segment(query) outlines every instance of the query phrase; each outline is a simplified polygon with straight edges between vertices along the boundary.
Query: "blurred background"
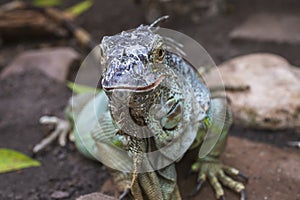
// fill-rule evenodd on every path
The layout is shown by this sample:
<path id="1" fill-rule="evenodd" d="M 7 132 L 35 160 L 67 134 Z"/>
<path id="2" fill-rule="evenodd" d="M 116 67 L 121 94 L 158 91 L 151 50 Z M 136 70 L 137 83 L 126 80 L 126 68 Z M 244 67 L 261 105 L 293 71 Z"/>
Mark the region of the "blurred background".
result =
<path id="1" fill-rule="evenodd" d="M 101 40 L 103 36 L 116 34 L 122 31 L 135 28 L 141 24 L 149 24 L 159 17 L 165 15 L 170 15 L 170 19 L 160 26 L 181 32 L 195 39 L 206 49 L 220 69 L 226 86 L 247 86 L 245 91 L 227 90 L 231 108 L 234 113 L 234 123 L 229 140 L 227 149 L 222 158 L 227 163 L 241 169 L 250 179 L 247 188 L 249 199 L 295 200 L 300 199 L 300 154 L 296 143 L 287 144 L 292 141 L 299 141 L 300 111 L 300 1 L 296 0 L 110 0 L 50 0 L 6 1 L 0 0 L 0 148 L 14 149 L 32 158 L 32 147 L 48 134 L 52 127 L 42 127 L 37 121 L 44 114 L 64 117 L 64 109 L 72 92 L 68 86 L 69 81 L 73 81 L 83 59 Z M 36 155 L 34 159 L 40 163 L 40 167 L 11 170 L 7 173 L 0 173 L 0 199 L 74 199 L 81 195 L 99 191 L 111 195 L 115 195 L 112 182 L 105 168 L 100 164 L 86 159 L 77 152 L 73 143 L 69 142 L 65 148 L 60 147 L 55 143 Z M 179 163 L 179 184 L 183 195 L 191 192 L 196 185 L 196 176 L 187 176 L 194 152 L 190 155 Z M 212 190 L 208 183 L 195 198 L 215 199 Z M 239 199 L 238 195 L 226 190 L 227 199 Z M 0 167 L 4 159 L 0 157 Z"/>

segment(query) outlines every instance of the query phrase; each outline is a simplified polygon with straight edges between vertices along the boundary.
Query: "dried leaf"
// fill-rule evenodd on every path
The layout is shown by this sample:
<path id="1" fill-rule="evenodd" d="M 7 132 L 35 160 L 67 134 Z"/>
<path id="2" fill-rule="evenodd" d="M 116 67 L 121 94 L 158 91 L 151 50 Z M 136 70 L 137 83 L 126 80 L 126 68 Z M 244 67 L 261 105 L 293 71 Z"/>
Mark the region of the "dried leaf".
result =
<path id="1" fill-rule="evenodd" d="M 4 148 L 0 148 L 0 173 L 8 172 L 30 167 L 34 167 L 42 165 L 38 161 L 34 160 L 27 156 L 17 151 L 9 149 Z"/>

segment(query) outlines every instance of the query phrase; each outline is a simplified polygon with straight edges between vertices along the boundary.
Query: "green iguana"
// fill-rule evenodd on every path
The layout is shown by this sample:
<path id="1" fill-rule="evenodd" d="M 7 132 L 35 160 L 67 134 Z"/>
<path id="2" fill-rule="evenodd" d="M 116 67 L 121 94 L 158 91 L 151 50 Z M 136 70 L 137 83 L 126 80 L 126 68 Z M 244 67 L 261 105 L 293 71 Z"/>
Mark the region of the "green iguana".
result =
<path id="1" fill-rule="evenodd" d="M 56 124 L 56 130 L 48 137 L 54 138 L 59 136 L 60 144 L 64 145 L 67 133 L 73 131 L 76 145 L 79 151 L 89 158 L 99 160 L 108 167 L 120 192 L 120 199 L 179 200 L 181 196 L 176 181 L 175 162 L 181 159 L 189 148 L 201 148 L 207 134 L 215 134 L 219 136 L 209 152 L 200 154 L 190 169 L 198 174 L 198 184 L 195 191 L 199 191 L 203 182 L 208 180 L 216 192 L 216 199 L 225 199 L 223 185 L 240 194 L 242 200 L 246 199 L 245 188 L 243 184 L 230 178 L 229 176 L 243 176 L 238 170 L 223 164 L 219 161 L 219 156 L 224 150 L 228 131 L 232 121 L 231 114 L 226 107 L 224 98 L 213 97 L 201 76 L 190 63 L 179 55 L 169 50 L 165 42 L 165 38 L 156 33 L 154 27 L 159 20 L 149 26 L 142 25 L 135 29 L 112 36 L 105 36 L 100 44 L 101 56 L 101 62 L 105 67 L 102 77 L 102 90 L 96 94 L 82 94 L 72 98 L 66 111 L 69 121 L 47 116 L 41 118 L 41 122 Z M 40 151 L 48 140 L 44 141 L 34 147 L 34 152 Z"/>

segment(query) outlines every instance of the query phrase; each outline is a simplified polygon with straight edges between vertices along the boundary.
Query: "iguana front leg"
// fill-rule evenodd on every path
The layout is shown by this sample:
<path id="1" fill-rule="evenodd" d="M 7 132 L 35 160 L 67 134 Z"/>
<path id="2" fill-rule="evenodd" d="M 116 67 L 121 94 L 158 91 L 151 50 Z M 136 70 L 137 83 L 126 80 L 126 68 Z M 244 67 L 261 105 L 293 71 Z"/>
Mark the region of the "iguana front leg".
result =
<path id="1" fill-rule="evenodd" d="M 45 138 L 37 144 L 35 145 L 33 149 L 33 153 L 37 153 L 42 150 L 50 144 L 56 139 L 58 138 L 59 145 L 61 146 L 65 146 L 67 141 L 68 137 L 70 141 L 75 142 L 75 139 L 73 131 L 74 119 L 74 117 L 78 115 L 84 107 L 94 96 L 94 94 L 90 93 L 84 93 L 86 94 L 75 95 L 77 96 L 72 96 L 69 101 L 67 106 L 65 110 L 66 117 L 65 118 L 67 119 L 61 119 L 57 117 L 53 116 L 42 116 L 39 121 L 41 124 L 46 125 L 52 125 L 54 126 L 54 130 L 50 133 L 50 135 Z"/>
<path id="2" fill-rule="evenodd" d="M 222 101 L 218 99 L 212 99 L 212 109 L 215 109 L 215 114 L 226 110 L 226 114 L 225 123 L 220 136 L 216 144 L 208 155 L 203 158 L 198 158 L 196 162 L 192 166 L 192 171 L 198 173 L 198 184 L 196 190 L 194 194 L 198 192 L 204 182 L 208 179 L 208 180 L 214 189 L 216 194 L 216 199 L 225 199 L 224 192 L 222 185 L 227 187 L 236 192 L 241 194 L 241 199 L 244 200 L 246 199 L 245 186 L 241 183 L 232 179 L 230 176 L 240 176 L 245 177 L 236 169 L 223 164 L 219 160 L 219 156 L 224 150 L 226 143 L 229 128 L 232 122 L 231 118 L 232 118 L 231 114 L 226 108 Z M 212 126 L 219 124 L 217 123 L 212 123 Z M 220 127 L 216 127 L 217 131 Z M 204 132 L 206 130 L 199 130 L 202 131 Z M 215 130 L 214 126 L 212 130 Z"/>

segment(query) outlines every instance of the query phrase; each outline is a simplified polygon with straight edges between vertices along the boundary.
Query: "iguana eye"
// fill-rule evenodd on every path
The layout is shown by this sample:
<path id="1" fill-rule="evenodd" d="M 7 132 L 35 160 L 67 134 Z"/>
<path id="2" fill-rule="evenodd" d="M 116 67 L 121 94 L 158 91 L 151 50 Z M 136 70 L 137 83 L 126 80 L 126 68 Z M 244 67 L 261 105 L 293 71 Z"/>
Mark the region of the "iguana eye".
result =
<path id="1" fill-rule="evenodd" d="M 163 59 L 165 53 L 163 49 L 159 49 L 158 52 L 158 57 L 159 59 Z"/>
<path id="2" fill-rule="evenodd" d="M 165 54 L 165 50 L 162 48 L 157 48 L 159 49 L 155 49 L 153 53 L 154 55 L 154 59 L 157 61 L 162 61 L 164 58 Z"/>

